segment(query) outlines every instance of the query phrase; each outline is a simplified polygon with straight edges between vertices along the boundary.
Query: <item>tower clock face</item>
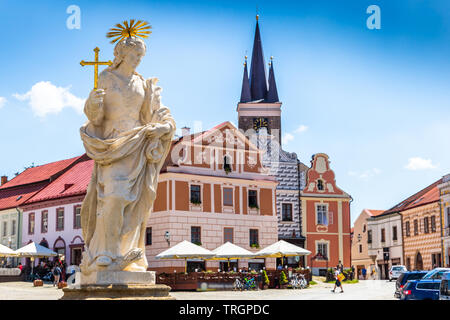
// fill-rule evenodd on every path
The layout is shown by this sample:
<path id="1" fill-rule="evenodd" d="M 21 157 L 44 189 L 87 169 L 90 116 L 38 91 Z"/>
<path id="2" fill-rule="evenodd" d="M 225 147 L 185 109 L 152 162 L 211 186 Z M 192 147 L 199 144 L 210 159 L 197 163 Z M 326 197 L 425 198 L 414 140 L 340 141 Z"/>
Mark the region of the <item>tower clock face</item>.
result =
<path id="1" fill-rule="evenodd" d="M 258 130 L 263 127 L 268 128 L 268 119 L 266 118 L 254 118 L 253 121 L 253 128 L 256 130 Z"/>

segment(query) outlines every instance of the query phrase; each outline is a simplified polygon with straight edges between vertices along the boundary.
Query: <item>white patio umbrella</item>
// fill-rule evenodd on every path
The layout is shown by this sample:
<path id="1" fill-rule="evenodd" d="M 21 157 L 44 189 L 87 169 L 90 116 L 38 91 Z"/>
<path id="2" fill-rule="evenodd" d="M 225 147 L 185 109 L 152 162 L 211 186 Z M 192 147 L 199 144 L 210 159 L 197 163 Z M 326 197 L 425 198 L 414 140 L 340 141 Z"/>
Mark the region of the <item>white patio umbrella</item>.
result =
<path id="1" fill-rule="evenodd" d="M 34 263 L 34 259 L 37 258 L 49 257 L 58 255 L 57 253 L 45 247 L 35 243 L 36 242 L 31 242 L 25 246 L 14 251 L 15 255 L 19 257 L 30 257 L 32 262 L 32 268 L 31 272 L 33 273 Z"/>
<path id="2" fill-rule="evenodd" d="M 156 255 L 157 259 L 185 259 L 185 274 L 187 269 L 187 259 L 191 259 L 196 258 L 205 259 L 210 258 L 215 256 L 213 252 L 198 245 L 197 245 L 185 240 L 172 247 Z"/>
<path id="3" fill-rule="evenodd" d="M 310 251 L 290 243 L 283 240 L 281 240 L 255 253 L 254 256 L 260 258 L 264 257 L 268 257 L 281 258 L 283 263 L 283 257 L 308 255 L 312 253 Z"/>
<path id="4" fill-rule="evenodd" d="M 16 255 L 14 251 L 8 247 L 1 244 L 0 245 L 0 257 L 5 257 L 14 256 Z"/>
<path id="5" fill-rule="evenodd" d="M 210 259 L 213 260 L 228 260 L 228 268 L 230 265 L 230 259 L 253 258 L 255 254 L 251 252 L 230 242 L 226 242 L 226 243 L 220 246 L 213 250 L 211 251 L 216 255 Z"/>

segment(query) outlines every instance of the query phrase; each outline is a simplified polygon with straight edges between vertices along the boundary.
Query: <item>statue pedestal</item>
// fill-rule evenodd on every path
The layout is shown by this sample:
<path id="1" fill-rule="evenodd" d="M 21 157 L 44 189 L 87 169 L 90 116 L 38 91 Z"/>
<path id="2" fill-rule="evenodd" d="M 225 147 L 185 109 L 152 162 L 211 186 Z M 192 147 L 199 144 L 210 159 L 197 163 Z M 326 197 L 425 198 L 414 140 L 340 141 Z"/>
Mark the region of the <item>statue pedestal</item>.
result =
<path id="1" fill-rule="evenodd" d="M 61 300 L 175 300 L 169 295 L 170 287 L 162 284 L 155 284 L 155 272 L 139 272 L 117 271 L 100 271 L 94 272 L 89 275 L 85 275 L 79 272 L 75 273 L 75 283 L 63 289 L 64 294 Z"/>

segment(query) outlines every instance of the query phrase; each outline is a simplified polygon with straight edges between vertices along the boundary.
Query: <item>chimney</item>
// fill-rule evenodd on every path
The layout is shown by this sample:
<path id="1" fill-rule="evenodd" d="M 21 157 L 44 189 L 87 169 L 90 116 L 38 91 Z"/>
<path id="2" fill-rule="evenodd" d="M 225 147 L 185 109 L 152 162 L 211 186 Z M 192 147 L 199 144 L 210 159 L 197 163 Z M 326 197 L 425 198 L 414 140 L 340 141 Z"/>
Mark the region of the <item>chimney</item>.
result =
<path id="1" fill-rule="evenodd" d="M 8 177 L 6 176 L 1 176 L 1 184 L 0 185 L 3 185 L 8 182 Z"/>
<path id="2" fill-rule="evenodd" d="M 181 128 L 182 134 L 183 137 L 189 135 L 190 135 L 190 128 L 185 126 L 186 127 L 183 127 Z"/>

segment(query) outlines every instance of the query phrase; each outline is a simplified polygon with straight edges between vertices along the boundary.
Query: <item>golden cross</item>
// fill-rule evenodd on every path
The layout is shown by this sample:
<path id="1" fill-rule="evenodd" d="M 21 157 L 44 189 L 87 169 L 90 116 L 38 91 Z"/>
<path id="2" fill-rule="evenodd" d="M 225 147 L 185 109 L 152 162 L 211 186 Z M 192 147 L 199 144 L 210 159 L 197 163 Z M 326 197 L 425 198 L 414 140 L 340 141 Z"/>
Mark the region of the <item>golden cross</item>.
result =
<path id="1" fill-rule="evenodd" d="M 97 89 L 98 87 L 98 65 L 108 65 L 108 66 L 112 65 L 112 62 L 110 60 L 106 62 L 104 62 L 98 61 L 98 54 L 100 50 L 97 46 L 94 50 L 95 54 L 95 61 L 91 62 L 87 62 L 83 60 L 80 63 L 81 66 L 90 65 L 94 65 L 94 89 Z"/>

